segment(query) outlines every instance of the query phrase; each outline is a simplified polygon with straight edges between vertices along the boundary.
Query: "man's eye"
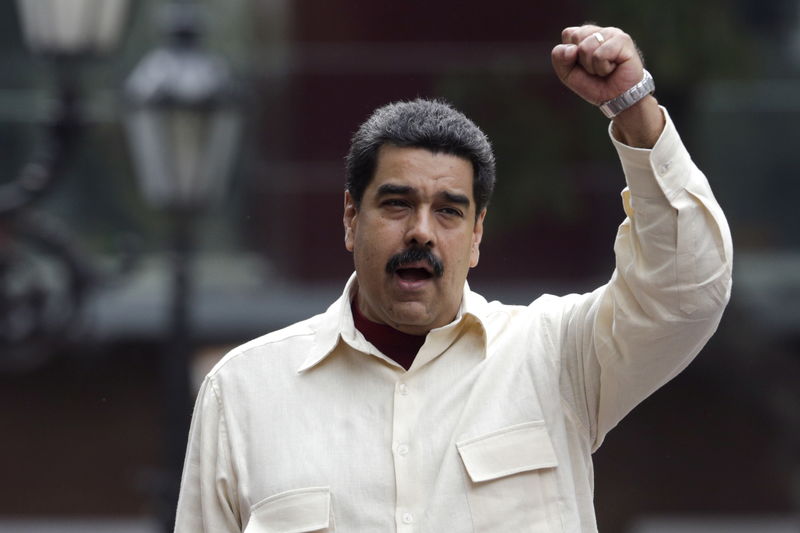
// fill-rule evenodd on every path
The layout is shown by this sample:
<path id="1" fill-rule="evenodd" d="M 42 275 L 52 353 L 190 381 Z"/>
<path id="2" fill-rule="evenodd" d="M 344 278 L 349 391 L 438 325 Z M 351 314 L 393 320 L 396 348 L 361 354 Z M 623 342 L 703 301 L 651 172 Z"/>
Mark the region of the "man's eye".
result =
<path id="1" fill-rule="evenodd" d="M 406 207 L 408 204 L 408 202 L 404 200 L 400 199 L 388 199 L 384 201 L 383 201 L 381 205 L 391 207 Z"/>
<path id="2" fill-rule="evenodd" d="M 450 207 L 444 207 L 446 208 L 441 208 L 439 211 L 444 214 L 450 216 L 459 217 L 463 216 L 463 213 L 458 209 Z"/>

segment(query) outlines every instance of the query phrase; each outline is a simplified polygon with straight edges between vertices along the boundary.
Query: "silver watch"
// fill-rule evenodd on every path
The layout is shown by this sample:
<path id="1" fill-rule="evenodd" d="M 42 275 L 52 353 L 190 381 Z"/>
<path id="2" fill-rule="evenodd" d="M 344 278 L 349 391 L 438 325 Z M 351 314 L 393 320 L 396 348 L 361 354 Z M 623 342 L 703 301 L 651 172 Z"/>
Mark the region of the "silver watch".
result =
<path id="1" fill-rule="evenodd" d="M 645 69 L 643 69 L 643 79 L 638 83 L 620 95 L 608 101 L 601 104 L 599 108 L 607 118 L 613 118 L 623 111 L 634 105 L 648 95 L 655 91 L 655 85 L 652 75 Z"/>

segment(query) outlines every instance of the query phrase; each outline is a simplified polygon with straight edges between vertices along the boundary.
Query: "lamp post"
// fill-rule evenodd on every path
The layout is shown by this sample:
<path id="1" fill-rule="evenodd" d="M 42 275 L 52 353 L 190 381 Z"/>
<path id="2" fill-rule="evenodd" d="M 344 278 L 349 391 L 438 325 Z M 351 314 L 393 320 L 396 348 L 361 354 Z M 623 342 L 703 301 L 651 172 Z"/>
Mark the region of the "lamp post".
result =
<path id="1" fill-rule="evenodd" d="M 163 386 L 167 467 L 160 516 L 165 531 L 171 531 L 191 414 L 190 368 L 192 348 L 191 316 L 192 296 L 191 264 L 193 255 L 193 219 L 221 192 L 229 174 L 238 140 L 239 124 L 233 80 L 224 61 L 201 47 L 201 13 L 193 2 L 172 2 L 162 13 L 166 31 L 164 44 L 144 57 L 129 76 L 125 87 L 128 103 L 127 130 L 141 191 L 146 201 L 154 208 L 166 212 L 171 224 L 172 281 L 170 330 L 167 336 L 169 340 L 161 356 L 161 373 Z"/>
<path id="2" fill-rule="evenodd" d="M 0 369 L 18 371 L 33 367 L 47 358 L 53 347 L 69 335 L 79 317 L 85 294 L 92 281 L 92 269 L 87 257 L 80 251 L 67 228 L 45 213 L 34 213 L 31 207 L 38 199 L 46 194 L 60 175 L 82 129 L 81 101 L 76 72 L 80 60 L 101 55 L 110 51 L 120 38 L 128 9 L 128 0 L 17 0 L 16 4 L 24 37 L 32 52 L 44 55 L 50 62 L 57 79 L 57 106 L 45 125 L 45 139 L 29 162 L 12 179 L 0 182 L 0 356 Z M 42 257 L 61 274 L 55 278 L 35 266 L 42 263 Z"/>

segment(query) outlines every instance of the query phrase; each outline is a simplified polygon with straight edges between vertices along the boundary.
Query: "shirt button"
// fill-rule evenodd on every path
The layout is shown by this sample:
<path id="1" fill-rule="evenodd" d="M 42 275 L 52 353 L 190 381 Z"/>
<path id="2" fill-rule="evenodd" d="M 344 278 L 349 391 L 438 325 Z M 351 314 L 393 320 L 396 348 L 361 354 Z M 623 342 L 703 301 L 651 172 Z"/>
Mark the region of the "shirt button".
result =
<path id="1" fill-rule="evenodd" d="M 412 514 L 407 512 L 402 515 L 402 522 L 405 524 L 412 524 L 414 519 Z"/>
<path id="2" fill-rule="evenodd" d="M 666 174 L 669 170 L 671 166 L 671 162 L 668 161 L 660 165 L 658 171 L 659 169 L 659 174 Z"/>
<path id="3" fill-rule="evenodd" d="M 409 449 L 408 445 L 404 444 L 400 444 L 397 448 L 397 453 L 402 456 L 408 455 Z"/>
<path id="4" fill-rule="evenodd" d="M 400 383 L 398 389 L 399 389 L 399 393 L 404 396 L 408 394 L 408 388 L 406 384 L 404 383 Z"/>

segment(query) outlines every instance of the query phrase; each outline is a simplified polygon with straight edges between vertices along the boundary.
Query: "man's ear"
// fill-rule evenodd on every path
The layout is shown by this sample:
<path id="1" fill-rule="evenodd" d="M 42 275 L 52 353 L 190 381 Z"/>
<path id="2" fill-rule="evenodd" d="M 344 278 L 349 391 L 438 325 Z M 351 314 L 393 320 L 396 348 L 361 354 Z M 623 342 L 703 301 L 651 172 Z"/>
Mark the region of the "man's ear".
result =
<path id="1" fill-rule="evenodd" d="M 487 211 L 485 207 L 478 216 L 473 229 L 472 244 L 470 259 L 470 267 L 473 268 L 478 265 L 480 253 L 479 248 L 483 234 L 483 224 Z"/>
<path id="2" fill-rule="evenodd" d="M 343 222 L 345 233 L 345 246 L 348 251 L 352 252 L 354 247 L 354 235 L 358 212 L 356 204 L 349 191 L 345 191 L 344 196 L 344 207 Z"/>

